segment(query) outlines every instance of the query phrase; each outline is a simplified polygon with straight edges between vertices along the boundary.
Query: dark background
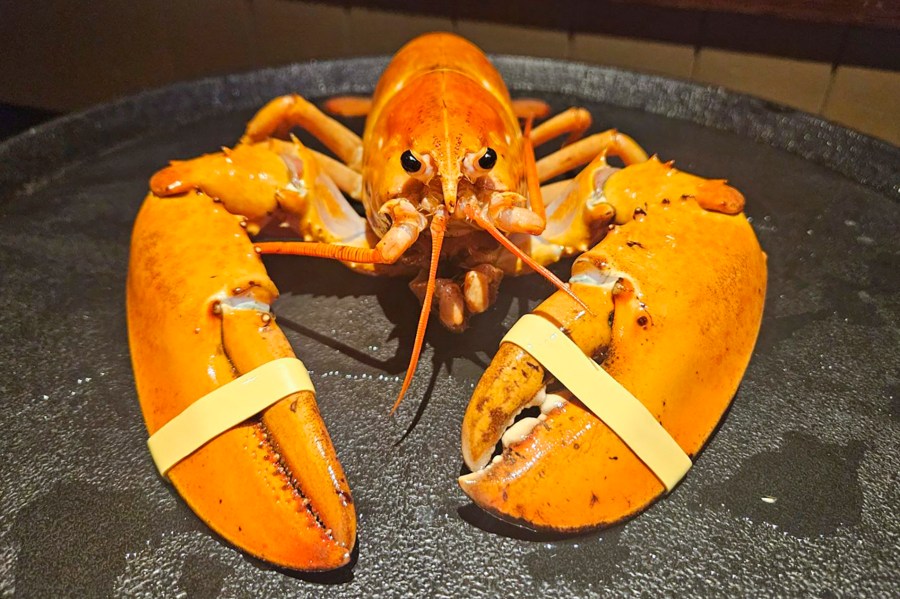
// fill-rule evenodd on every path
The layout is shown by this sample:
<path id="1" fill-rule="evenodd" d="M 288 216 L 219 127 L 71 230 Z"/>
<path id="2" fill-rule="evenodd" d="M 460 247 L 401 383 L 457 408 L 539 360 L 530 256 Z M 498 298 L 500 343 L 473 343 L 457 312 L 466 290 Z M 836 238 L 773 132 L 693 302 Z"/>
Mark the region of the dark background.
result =
<path id="1" fill-rule="evenodd" d="M 804 0 L 738 2 L 731 0 L 568 1 L 508 0 L 499 3 L 482 0 L 333 0 L 319 3 L 284 0 L 53 0 L 42 2 L 0 1 L 0 136 L 26 127 L 46 116 L 78 109 L 174 81 L 291 63 L 308 59 L 393 53 L 400 45 L 415 35 L 432 30 L 452 30 L 470 38 L 489 52 L 565 58 L 723 86 L 813 113 L 898 144 L 900 140 L 900 1 Z"/>

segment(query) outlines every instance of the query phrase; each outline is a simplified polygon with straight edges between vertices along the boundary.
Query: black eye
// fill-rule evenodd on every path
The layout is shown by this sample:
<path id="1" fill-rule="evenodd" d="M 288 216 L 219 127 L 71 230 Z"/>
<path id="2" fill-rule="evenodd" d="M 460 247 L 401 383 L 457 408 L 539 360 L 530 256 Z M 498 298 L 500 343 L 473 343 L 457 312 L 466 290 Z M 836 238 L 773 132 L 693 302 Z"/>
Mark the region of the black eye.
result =
<path id="1" fill-rule="evenodd" d="M 487 148 L 483 156 L 478 160 L 478 164 L 480 168 L 487 170 L 491 169 L 496 164 L 497 158 L 496 152 L 491 148 Z"/>
<path id="2" fill-rule="evenodd" d="M 408 150 L 401 155 L 401 165 L 405 171 L 411 174 L 417 173 L 421 169 L 422 165 L 420 161 Z"/>

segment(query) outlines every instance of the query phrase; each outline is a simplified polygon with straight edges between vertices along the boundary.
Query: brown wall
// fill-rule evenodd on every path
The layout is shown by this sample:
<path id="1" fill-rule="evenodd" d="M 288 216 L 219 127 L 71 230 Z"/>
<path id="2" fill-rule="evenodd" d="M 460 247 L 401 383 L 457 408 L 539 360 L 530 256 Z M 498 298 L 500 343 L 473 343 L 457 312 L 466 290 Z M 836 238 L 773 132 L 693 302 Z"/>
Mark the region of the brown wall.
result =
<path id="1" fill-rule="evenodd" d="M 317 58 L 390 53 L 414 35 L 431 30 L 453 30 L 473 40 L 488 52 L 537 55 L 579 60 L 723 86 L 815 113 L 900 145 L 900 84 L 898 31 L 649 7 L 578 2 L 560 4 L 531 2 L 549 12 L 547 18 L 536 14 L 516 21 L 542 27 L 509 24 L 502 15 L 436 7 L 430 14 L 414 14 L 364 8 L 353 2 L 314 3 L 279 0 L 46 0 L 41 2 L 0 0 L 0 101 L 66 112 L 168 82 Z"/>

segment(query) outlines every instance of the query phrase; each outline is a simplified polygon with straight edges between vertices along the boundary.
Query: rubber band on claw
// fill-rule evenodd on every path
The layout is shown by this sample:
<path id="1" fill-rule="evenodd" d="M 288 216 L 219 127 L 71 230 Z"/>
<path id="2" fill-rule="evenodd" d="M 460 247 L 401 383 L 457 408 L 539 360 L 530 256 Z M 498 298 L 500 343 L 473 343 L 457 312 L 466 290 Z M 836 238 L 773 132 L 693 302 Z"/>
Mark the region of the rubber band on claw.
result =
<path id="1" fill-rule="evenodd" d="M 693 464 L 690 458 L 640 401 L 595 362 L 586 356 L 579 347 L 554 325 L 540 316 L 528 314 L 521 318 L 505 336 L 503 342 L 514 343 L 529 353 L 548 370 L 621 439 L 664 485 L 669 492 L 678 484 Z"/>
<path id="2" fill-rule="evenodd" d="M 315 391 L 307 370 L 301 361 L 295 358 L 280 358 L 267 363 L 214 390 L 196 401 L 162 427 L 148 439 L 148 448 L 161 475 L 165 477 L 170 469 L 205 444 L 229 429 L 252 417 L 286 397 L 301 391 Z"/>

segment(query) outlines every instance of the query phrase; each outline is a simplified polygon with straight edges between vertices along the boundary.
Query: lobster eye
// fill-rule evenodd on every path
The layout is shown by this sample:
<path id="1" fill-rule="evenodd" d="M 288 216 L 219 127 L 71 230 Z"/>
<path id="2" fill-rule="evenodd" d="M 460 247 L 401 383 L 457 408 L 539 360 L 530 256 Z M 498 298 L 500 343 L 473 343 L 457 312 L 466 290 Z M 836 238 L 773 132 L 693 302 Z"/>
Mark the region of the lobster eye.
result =
<path id="1" fill-rule="evenodd" d="M 480 159 L 479 157 L 478 163 L 479 167 L 485 170 L 489 170 L 496 164 L 497 158 L 496 152 L 492 148 L 488 147 Z"/>
<path id="2" fill-rule="evenodd" d="M 412 174 L 419 172 L 422 167 L 422 163 L 414 156 L 410 150 L 406 150 L 401 156 L 401 164 L 404 170 L 409 173 Z"/>

